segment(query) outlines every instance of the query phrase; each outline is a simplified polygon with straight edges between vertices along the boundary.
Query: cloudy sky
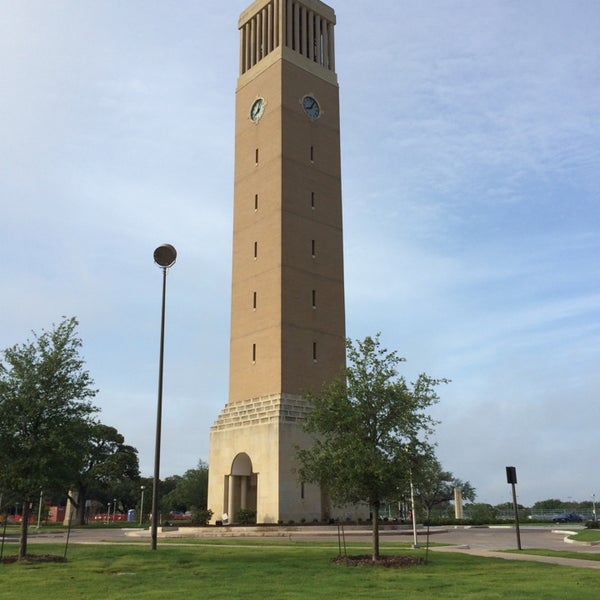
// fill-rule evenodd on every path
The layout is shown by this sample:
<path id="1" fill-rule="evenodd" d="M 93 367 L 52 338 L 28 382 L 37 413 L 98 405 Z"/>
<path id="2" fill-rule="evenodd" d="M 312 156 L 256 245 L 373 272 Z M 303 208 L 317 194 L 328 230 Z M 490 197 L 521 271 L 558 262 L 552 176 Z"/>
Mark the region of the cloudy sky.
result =
<path id="1" fill-rule="evenodd" d="M 600 340 L 600 4 L 595 0 L 340 0 L 332 3 L 337 13 L 336 56 L 341 95 L 347 334 L 355 339 L 381 331 L 384 344 L 407 358 L 404 373 L 410 380 L 420 372 L 451 379 L 436 407 L 438 456 L 445 467 L 477 488 L 479 502 L 499 503 L 511 499 L 503 467 L 517 466 L 519 500 L 526 505 L 550 497 L 578 500 L 599 496 Z M 152 475 L 160 320 L 161 271 L 152 261 L 153 248 L 167 241 L 178 249 L 178 263 L 169 271 L 161 475 L 180 474 L 208 457 L 208 430 L 227 400 L 233 180 L 234 98 L 238 68 L 237 18 L 250 0 L 127 0 L 0 0 L 0 248 L 1 252 L 0 349 L 22 341 L 68 316 L 78 317 L 87 365 L 98 387 L 102 422 L 116 426 L 138 450 L 143 474 Z"/>

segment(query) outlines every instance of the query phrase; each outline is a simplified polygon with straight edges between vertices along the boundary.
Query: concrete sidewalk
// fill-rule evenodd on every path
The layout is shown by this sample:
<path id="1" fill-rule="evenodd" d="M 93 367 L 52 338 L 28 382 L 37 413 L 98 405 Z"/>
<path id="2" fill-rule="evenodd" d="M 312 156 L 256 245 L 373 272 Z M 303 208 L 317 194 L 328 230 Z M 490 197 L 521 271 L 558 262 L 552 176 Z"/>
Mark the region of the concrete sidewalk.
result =
<path id="1" fill-rule="evenodd" d="M 573 567 L 596 569 L 600 569 L 600 561 L 536 555 L 514 552 L 502 552 L 480 548 L 474 549 L 463 546 L 444 546 L 442 547 L 430 547 L 430 551 L 437 552 L 447 552 L 460 553 L 489 558 L 497 558 L 506 560 L 532 562 L 538 562 Z"/>

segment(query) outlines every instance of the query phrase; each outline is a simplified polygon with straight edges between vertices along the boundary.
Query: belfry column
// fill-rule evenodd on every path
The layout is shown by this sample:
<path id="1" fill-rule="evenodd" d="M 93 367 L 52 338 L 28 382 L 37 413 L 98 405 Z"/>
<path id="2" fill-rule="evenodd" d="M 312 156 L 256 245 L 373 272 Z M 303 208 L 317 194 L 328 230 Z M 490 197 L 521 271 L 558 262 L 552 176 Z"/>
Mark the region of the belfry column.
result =
<path id="1" fill-rule="evenodd" d="M 240 503 L 241 501 L 240 509 L 247 509 L 248 505 L 247 504 L 247 494 L 249 481 L 249 477 L 243 475 L 240 482 L 241 486 L 240 495 Z"/>
<path id="2" fill-rule="evenodd" d="M 228 487 L 228 510 L 227 510 L 230 524 L 234 520 L 234 511 L 235 483 L 235 475 L 231 474 L 228 479 L 229 486 Z"/>

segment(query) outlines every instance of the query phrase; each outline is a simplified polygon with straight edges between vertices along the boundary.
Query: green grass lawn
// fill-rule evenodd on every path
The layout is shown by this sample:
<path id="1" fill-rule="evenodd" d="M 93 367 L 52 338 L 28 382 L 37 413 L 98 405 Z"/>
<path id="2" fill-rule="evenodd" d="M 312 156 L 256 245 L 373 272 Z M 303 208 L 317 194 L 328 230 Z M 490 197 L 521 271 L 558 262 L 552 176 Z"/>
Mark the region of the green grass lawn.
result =
<path id="1" fill-rule="evenodd" d="M 309 544 L 229 544 L 186 545 L 162 544 L 153 553 L 147 545 L 70 545 L 67 563 L 0 564 L 0 600 L 61 600 L 72 598 L 87 600 L 198 598 L 209 599 L 279 600 L 316 598 L 373 599 L 411 598 L 425 599 L 556 599 L 575 598 L 582 600 L 598 598 L 598 573 L 593 570 L 467 556 L 457 553 L 429 553 L 430 562 L 425 566 L 402 569 L 339 566 L 329 562 L 337 553 L 337 547 Z M 64 545 L 30 545 L 31 553 L 63 554 Z M 397 545 L 385 544 L 385 554 L 415 552 L 422 556 L 423 550 L 414 551 Z M 366 553 L 367 545 L 352 546 L 348 553 Z M 13 545 L 5 548 L 5 555 L 17 552 Z"/>
<path id="2" fill-rule="evenodd" d="M 600 542 L 600 529 L 585 529 L 580 531 L 573 535 L 569 536 L 572 540 L 583 542 Z"/>

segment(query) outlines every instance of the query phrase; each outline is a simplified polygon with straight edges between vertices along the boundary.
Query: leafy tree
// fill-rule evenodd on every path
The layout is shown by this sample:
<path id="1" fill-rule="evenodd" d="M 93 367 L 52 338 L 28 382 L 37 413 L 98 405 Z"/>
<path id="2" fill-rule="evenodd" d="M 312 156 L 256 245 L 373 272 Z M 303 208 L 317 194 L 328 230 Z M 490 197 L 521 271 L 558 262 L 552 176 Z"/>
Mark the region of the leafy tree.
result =
<path id="1" fill-rule="evenodd" d="M 169 511 L 175 510 L 185 512 L 195 510 L 205 510 L 207 507 L 208 483 L 208 465 L 200 459 L 197 468 L 187 470 L 183 476 L 173 476 L 167 479 L 173 479 L 175 483 L 174 487 L 163 498 L 161 504 L 163 508 Z"/>
<path id="2" fill-rule="evenodd" d="M 23 500 L 23 513 L 19 551 L 19 559 L 25 558 L 27 551 L 27 530 L 30 504 L 39 496 L 41 490 L 51 492 L 66 489 L 82 469 L 84 458 L 81 448 L 85 445 L 90 424 L 97 409 L 90 402 L 97 392 L 79 354 L 82 343 L 76 332 L 78 321 L 71 317 L 39 335 L 35 334 L 33 340 L 4 350 L 0 364 L 0 489 L 10 491 Z"/>
<path id="3" fill-rule="evenodd" d="M 491 505 L 486 503 L 474 503 L 465 506 L 465 512 L 469 514 L 470 520 L 475 523 L 491 523 L 495 521 L 498 513 L 497 509 Z"/>
<path id="4" fill-rule="evenodd" d="M 77 500 L 72 499 L 76 507 L 77 519 L 82 526 L 85 522 L 85 504 L 91 492 L 108 491 L 117 489 L 125 482 L 129 480 L 138 481 L 140 476 L 137 450 L 133 447 L 125 444 L 123 436 L 115 428 L 96 422 L 90 424 L 88 436 L 85 446 L 83 468 L 74 482 L 77 493 Z M 121 493 L 118 498 L 124 500 Z"/>
<path id="5" fill-rule="evenodd" d="M 298 452 L 299 474 L 302 481 L 322 484 L 337 505 L 368 503 L 372 515 L 373 535 L 373 560 L 379 559 L 379 532 L 378 519 L 381 503 L 395 493 L 401 481 L 405 479 L 413 456 L 430 454 L 432 450 L 427 440 L 435 423 L 424 411 L 438 400 L 435 387 L 446 380 L 436 380 L 422 373 L 410 386 L 396 368 L 405 359 L 381 347 L 379 335 L 354 342 L 347 340 L 348 365 L 344 372 L 344 377 L 334 380 L 319 396 L 311 397 L 313 407 L 306 424 L 306 430 L 315 436 L 314 446 Z"/>
<path id="6" fill-rule="evenodd" d="M 418 460 L 413 471 L 415 502 L 424 508 L 426 515 L 426 522 L 430 522 L 432 509 L 436 506 L 447 505 L 454 499 L 454 488 L 461 488 L 463 500 L 474 502 L 476 495 L 475 490 L 469 482 L 464 482 L 456 478 L 450 472 L 442 470 L 441 463 L 432 455 Z"/>
<path id="7" fill-rule="evenodd" d="M 476 498 L 476 490 L 469 481 L 463 481 L 458 478 L 453 478 L 451 484 L 451 488 L 460 488 L 462 492 L 462 497 L 464 501 L 474 502 Z"/>

